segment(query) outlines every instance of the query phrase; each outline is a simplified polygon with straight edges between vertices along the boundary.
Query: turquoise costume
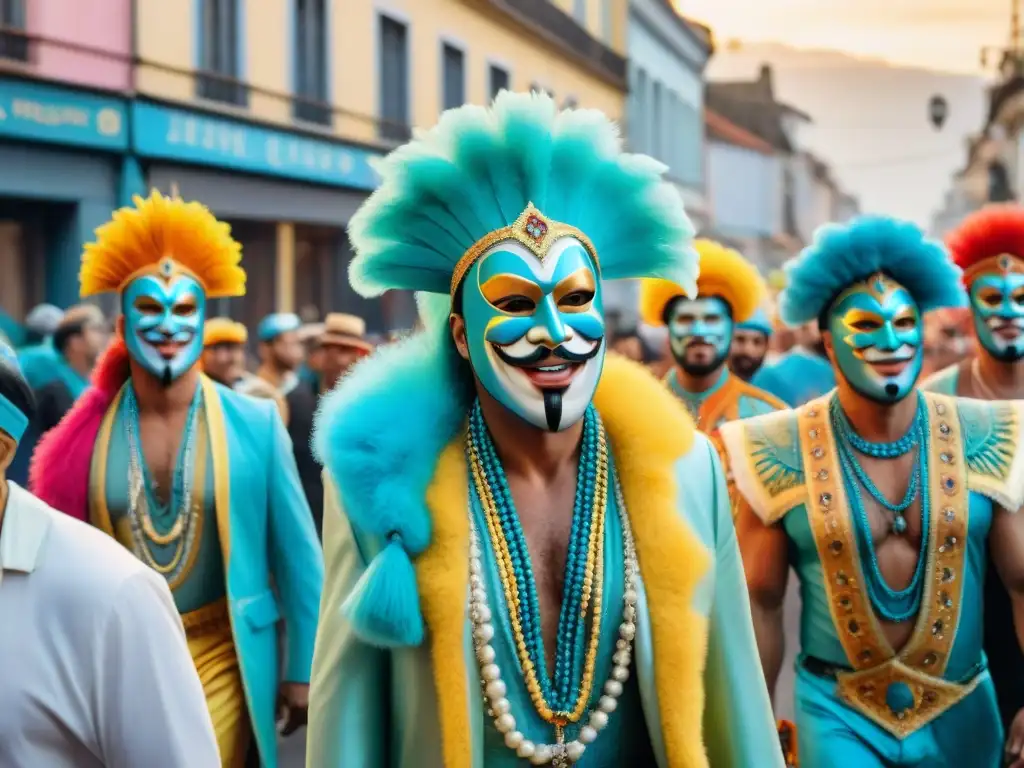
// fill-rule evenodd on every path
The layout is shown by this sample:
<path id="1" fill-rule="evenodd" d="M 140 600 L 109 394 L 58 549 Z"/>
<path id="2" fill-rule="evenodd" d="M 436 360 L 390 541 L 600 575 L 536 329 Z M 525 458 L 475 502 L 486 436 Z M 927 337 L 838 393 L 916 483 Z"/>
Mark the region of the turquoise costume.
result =
<path id="1" fill-rule="evenodd" d="M 80 277 L 82 297 L 116 291 L 124 309 L 122 332 L 97 364 L 93 385 L 40 443 L 33 469 L 33 490 L 53 507 L 88 522 L 113 537 L 166 580 L 179 609 L 188 644 L 205 696 L 224 768 L 243 764 L 255 750 L 263 766 L 276 767 L 278 698 L 281 682 L 308 683 L 323 575 L 322 553 L 292 455 L 292 446 L 275 403 L 235 393 L 198 373 L 207 300 L 244 295 L 245 274 L 239 265 L 240 245 L 230 237 L 229 229 L 202 206 L 154 193 L 115 213 L 112 221 L 97 230 L 97 241 L 86 245 Z M 143 443 L 143 418 L 161 419 L 155 409 L 145 414 L 135 396 L 142 383 L 193 392 L 174 465 L 167 468 L 170 487 L 155 488 Z M 286 634 L 286 654 L 282 671 L 278 626 L 283 618 Z"/>
<path id="2" fill-rule="evenodd" d="M 349 275 L 357 292 L 373 296 L 390 289 L 421 290 L 422 333 L 373 353 L 342 380 L 321 406 L 315 444 L 325 466 L 324 542 L 327 575 L 312 677 L 308 764 L 320 768 L 488 768 L 517 765 L 654 765 L 664 768 L 781 766 L 782 759 L 756 652 L 725 480 L 717 455 L 667 389 L 638 366 L 606 353 L 600 279 L 666 276 L 692 292 L 696 270 L 691 227 L 658 165 L 620 152 L 613 124 L 596 111 L 558 111 L 549 96 L 501 93 L 490 110 L 467 106 L 444 114 L 439 125 L 384 160 L 381 186 L 353 219 L 350 232 L 357 254 Z M 579 463 L 555 647 L 546 654 L 533 569 L 551 561 L 530 551 L 474 382 L 539 435 L 579 428 Z M 447 323 L 453 313 L 465 327 L 460 356 Z"/>
<path id="3" fill-rule="evenodd" d="M 915 635 L 895 657 L 879 631 L 874 611 L 854 584 L 862 583 L 870 565 L 862 535 L 855 530 L 846 487 L 834 479 L 841 476 L 826 397 L 799 408 L 725 426 L 722 431 L 737 487 L 764 523 L 783 525 L 794 547 L 792 563 L 800 580 L 802 605 L 800 638 L 802 654 L 834 666 L 840 681 L 814 674 L 798 661 L 796 703 L 801 764 L 810 768 L 861 768 L 878 764 L 999 766 L 1002 750 L 1002 731 L 982 648 L 982 590 L 987 561 L 987 541 L 994 503 L 1015 510 L 1024 500 L 1024 454 L 1018 449 L 1023 408 L 1018 403 L 988 403 L 929 394 L 925 396 L 932 443 L 928 446 L 932 503 L 929 528 L 924 534 L 929 547 Z M 892 680 L 905 680 L 913 692 L 913 713 L 897 719 L 885 702 Z"/>
<path id="4" fill-rule="evenodd" d="M 802 348 L 797 347 L 790 350 L 771 363 L 767 363 L 758 370 L 751 381 L 754 386 L 777 397 L 791 407 L 799 406 L 830 391 L 836 385 L 835 374 L 827 358 Z"/>
<path id="5" fill-rule="evenodd" d="M 188 630 L 190 614 L 201 617 L 225 598 L 233 643 L 252 727 L 263 765 L 274 768 L 277 754 L 276 698 L 279 681 L 304 682 L 309 680 L 323 572 L 322 557 L 294 463 L 279 458 L 291 455 L 291 444 L 274 402 L 242 396 L 203 378 L 200 412 L 196 416 L 200 431 L 191 472 L 201 489 L 200 533 L 181 583 L 169 583 Z M 124 425 L 124 389 L 111 406 L 98 435 L 91 476 L 90 522 L 130 547 L 132 542 L 125 515 L 128 442 Z M 288 639 L 284 668 L 279 665 L 278 624 L 283 617 Z M 153 547 L 155 557 L 161 565 L 170 557 L 169 548 Z M 158 512 L 152 513 L 159 532 L 174 519 L 162 519 Z"/>
<path id="6" fill-rule="evenodd" d="M 779 299 L 783 320 L 798 326 L 819 315 L 826 321 L 840 376 L 856 395 L 883 405 L 914 397 L 917 411 L 908 433 L 892 443 L 872 443 L 857 434 L 834 393 L 797 408 L 724 426 L 721 431 L 737 489 L 763 524 L 782 527 L 789 541 L 789 558 L 802 584 L 801 648 L 795 691 L 800 763 L 807 768 L 865 768 L 891 766 L 967 765 L 994 768 L 1002 763 L 1002 730 L 982 644 L 982 610 L 990 525 L 997 506 L 1016 511 L 1024 501 L 1024 453 L 1021 449 L 1022 404 L 979 402 L 915 390 L 921 364 L 922 312 L 960 302 L 959 269 L 949 262 L 941 245 L 924 239 L 917 227 L 888 219 L 864 217 L 844 227 L 826 228 L 788 268 L 789 286 Z M 921 544 L 917 568 L 905 588 L 891 588 L 879 567 L 875 542 L 879 535 L 864 505 L 869 496 L 882 511 L 892 537 L 906 535 L 919 500 Z M 896 502 L 883 496 L 858 458 L 893 459 L 918 450 L 905 497 Z M 909 640 L 900 648 L 891 647 L 881 624 L 915 623 Z"/>
<path id="7" fill-rule="evenodd" d="M 700 420 L 701 429 L 711 433 L 728 421 L 739 419 L 745 419 L 779 410 L 786 406 L 772 396 L 760 391 L 740 379 L 724 365 L 717 381 L 706 391 L 699 393 L 692 393 L 684 389 L 679 382 L 677 370 L 673 368 L 666 376 L 666 380 L 672 392 L 682 400 L 691 414 Z"/>
<path id="8" fill-rule="evenodd" d="M 921 384 L 921 389 L 951 396 L 958 394 L 963 365 L 960 362 L 935 372 L 928 376 Z"/>

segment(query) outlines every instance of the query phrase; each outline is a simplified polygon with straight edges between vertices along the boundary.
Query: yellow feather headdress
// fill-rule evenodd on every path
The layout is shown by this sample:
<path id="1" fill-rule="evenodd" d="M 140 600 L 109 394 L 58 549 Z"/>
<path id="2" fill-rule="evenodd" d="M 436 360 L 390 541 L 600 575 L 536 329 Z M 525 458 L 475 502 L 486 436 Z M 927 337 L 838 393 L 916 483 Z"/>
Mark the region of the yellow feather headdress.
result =
<path id="1" fill-rule="evenodd" d="M 248 332 L 246 326 L 229 318 L 215 317 L 206 321 L 204 328 L 204 348 L 220 344 L 235 344 L 244 345 L 248 339 Z"/>
<path id="2" fill-rule="evenodd" d="M 699 296 L 718 296 L 731 306 L 734 322 L 741 323 L 749 320 L 766 297 L 766 285 L 755 267 L 738 252 L 719 243 L 708 239 L 696 239 L 692 245 L 699 255 L 699 270 L 697 289 Z M 664 310 L 673 299 L 685 296 L 683 288 L 673 282 L 661 279 L 647 279 L 642 282 L 640 300 L 640 315 L 646 324 L 654 326 L 664 326 Z"/>
<path id="3" fill-rule="evenodd" d="M 124 207 L 114 213 L 112 220 L 96 230 L 96 240 L 85 246 L 80 273 L 81 294 L 82 298 L 108 292 L 121 292 L 132 280 L 144 274 L 186 273 L 195 278 L 203 287 L 208 298 L 244 296 L 246 276 L 240 265 L 242 246 L 230 236 L 230 226 L 217 220 L 206 207 L 196 202 L 185 202 L 176 197 L 164 197 L 155 189 L 148 198 L 133 197 L 134 207 Z"/>

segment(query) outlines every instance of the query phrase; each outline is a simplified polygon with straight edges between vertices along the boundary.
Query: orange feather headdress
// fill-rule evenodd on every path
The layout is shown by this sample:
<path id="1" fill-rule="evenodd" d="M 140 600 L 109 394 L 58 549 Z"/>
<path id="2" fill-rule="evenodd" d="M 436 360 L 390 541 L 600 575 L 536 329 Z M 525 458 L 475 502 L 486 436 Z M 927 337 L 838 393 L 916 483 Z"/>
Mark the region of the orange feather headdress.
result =
<path id="1" fill-rule="evenodd" d="M 133 197 L 134 207 L 124 207 L 114 213 L 112 220 L 97 229 L 95 241 L 85 246 L 80 273 L 81 293 L 82 298 L 108 292 L 121 292 L 134 279 L 144 274 L 158 274 L 168 277 L 174 274 L 187 274 L 201 283 L 208 298 L 244 296 L 246 276 L 240 265 L 242 246 L 230 236 L 230 226 L 217 220 L 206 207 L 196 202 L 185 202 L 176 197 L 164 197 L 155 189 L 148 198 Z"/>

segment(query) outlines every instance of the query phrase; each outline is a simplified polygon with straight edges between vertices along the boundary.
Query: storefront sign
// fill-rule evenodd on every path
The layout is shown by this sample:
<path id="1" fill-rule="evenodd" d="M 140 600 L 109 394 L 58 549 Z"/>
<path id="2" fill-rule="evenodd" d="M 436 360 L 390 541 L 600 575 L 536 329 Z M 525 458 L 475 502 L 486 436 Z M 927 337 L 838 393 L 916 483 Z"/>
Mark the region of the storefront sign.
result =
<path id="1" fill-rule="evenodd" d="M 121 152 L 128 148 L 125 102 L 117 98 L 100 96 L 83 91 L 74 91 L 42 83 L 0 78 L 0 136 L 12 138 L 80 146 Z"/>
<path id="2" fill-rule="evenodd" d="M 370 168 L 369 160 L 379 154 L 366 149 L 294 134 L 214 116 L 142 102 L 133 102 L 132 109 L 134 152 L 141 157 L 161 159 L 219 167 L 304 181 L 369 190 L 375 189 L 378 183 L 377 174 Z"/>

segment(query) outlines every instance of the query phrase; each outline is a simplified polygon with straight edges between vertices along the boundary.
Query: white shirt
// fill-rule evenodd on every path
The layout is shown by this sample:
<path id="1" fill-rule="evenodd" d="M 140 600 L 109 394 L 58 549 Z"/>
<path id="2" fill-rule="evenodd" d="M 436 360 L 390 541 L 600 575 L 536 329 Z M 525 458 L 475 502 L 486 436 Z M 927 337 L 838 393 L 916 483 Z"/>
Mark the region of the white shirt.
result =
<path id="1" fill-rule="evenodd" d="M 183 628 L 166 582 L 110 537 L 54 510 L 12 482 L 8 484 L 10 493 L 0 529 L 0 765 L 4 768 L 220 768 L 216 739 L 201 685 L 186 643 Z"/>

